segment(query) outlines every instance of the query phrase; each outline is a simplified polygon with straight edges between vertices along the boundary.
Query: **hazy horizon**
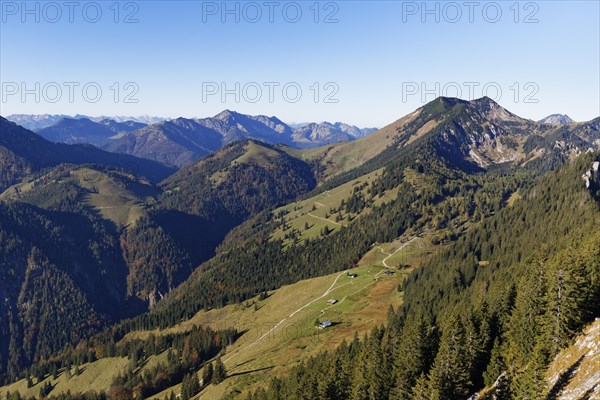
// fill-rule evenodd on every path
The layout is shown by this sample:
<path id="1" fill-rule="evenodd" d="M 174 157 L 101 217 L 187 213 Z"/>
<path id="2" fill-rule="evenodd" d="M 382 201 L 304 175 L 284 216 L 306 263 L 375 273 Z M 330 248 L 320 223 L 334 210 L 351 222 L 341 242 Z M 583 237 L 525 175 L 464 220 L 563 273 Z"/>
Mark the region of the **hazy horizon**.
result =
<path id="1" fill-rule="evenodd" d="M 0 46 L 1 114 L 155 115 L 167 118 L 209 116 L 228 108 L 244 114 L 274 115 L 285 121 L 341 121 L 358 126 L 383 126 L 441 95 L 471 99 L 488 95 L 510 111 L 536 121 L 550 114 L 563 113 L 580 122 L 600 116 L 600 61 L 599 2 L 548 1 L 507 3 L 487 2 L 317 2 L 251 2 L 153 1 L 149 2 L 79 3 L 71 9 L 62 3 L 2 2 Z"/>

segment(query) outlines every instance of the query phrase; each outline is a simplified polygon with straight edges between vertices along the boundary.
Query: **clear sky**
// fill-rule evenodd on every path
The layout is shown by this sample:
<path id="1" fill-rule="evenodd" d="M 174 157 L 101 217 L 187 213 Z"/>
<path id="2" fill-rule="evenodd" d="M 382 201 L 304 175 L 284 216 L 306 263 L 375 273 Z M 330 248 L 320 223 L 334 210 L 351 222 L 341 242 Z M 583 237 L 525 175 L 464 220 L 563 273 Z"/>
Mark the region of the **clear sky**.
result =
<path id="1" fill-rule="evenodd" d="M 205 117 L 229 108 L 244 113 L 274 115 L 287 122 L 342 121 L 362 126 L 384 126 L 440 95 L 470 99 L 488 95 L 513 112 L 527 118 L 538 119 L 552 113 L 566 113 L 579 122 L 600 116 L 600 1 L 407 2 L 403 1 L 266 1 L 246 2 L 159 1 L 29 2 L 1 0 L 0 47 L 1 114 L 32 113 L 107 115 L 153 115 L 165 117 Z"/>

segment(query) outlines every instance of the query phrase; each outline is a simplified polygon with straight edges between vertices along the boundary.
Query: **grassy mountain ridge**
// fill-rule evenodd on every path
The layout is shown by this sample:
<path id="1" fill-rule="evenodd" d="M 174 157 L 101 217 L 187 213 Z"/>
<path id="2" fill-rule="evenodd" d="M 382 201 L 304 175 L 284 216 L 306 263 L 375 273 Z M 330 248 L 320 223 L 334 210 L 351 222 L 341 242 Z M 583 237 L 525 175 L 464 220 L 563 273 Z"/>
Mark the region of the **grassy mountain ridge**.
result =
<path id="1" fill-rule="evenodd" d="M 241 219 L 270 207 L 293 199 L 298 195 L 312 189 L 315 184 L 310 167 L 302 162 L 291 157 L 277 148 L 259 142 L 250 141 L 234 143 L 224 148 L 220 152 L 178 172 L 163 182 L 162 187 L 165 193 L 160 201 L 168 207 L 204 217 L 214 217 L 228 214 L 235 218 Z"/>

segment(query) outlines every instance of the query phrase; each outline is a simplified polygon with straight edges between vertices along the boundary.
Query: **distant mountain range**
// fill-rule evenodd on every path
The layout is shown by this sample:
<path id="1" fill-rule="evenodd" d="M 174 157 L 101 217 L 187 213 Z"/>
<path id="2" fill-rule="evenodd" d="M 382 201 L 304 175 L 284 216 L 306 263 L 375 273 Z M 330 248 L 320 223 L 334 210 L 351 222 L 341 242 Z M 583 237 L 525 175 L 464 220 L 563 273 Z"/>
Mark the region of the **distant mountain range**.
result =
<path id="1" fill-rule="evenodd" d="M 73 144 L 82 143 L 92 144 L 109 151 L 128 154 L 161 162 L 172 166 L 181 167 L 192 163 L 230 143 L 239 140 L 254 139 L 270 144 L 282 144 L 296 148 L 310 148 L 340 142 L 351 141 L 374 132 L 375 128 L 363 129 L 340 122 L 332 123 L 327 122 L 302 124 L 294 129 L 277 118 L 262 115 L 252 116 L 226 110 L 212 117 L 199 119 L 178 118 L 171 120 L 162 120 L 148 124 L 137 119 L 123 121 L 124 117 L 108 118 L 93 118 L 82 116 L 69 117 L 58 115 L 12 115 L 7 118 L 22 126 L 35 131 L 43 137 L 53 142 Z M 151 121 L 158 118 L 150 117 L 143 121 Z"/>
<path id="2" fill-rule="evenodd" d="M 77 114 L 72 116 L 61 114 L 42 114 L 38 115 L 34 114 L 13 114 L 6 117 L 9 121 L 14 122 L 32 131 L 37 131 L 52 126 L 59 122 L 64 118 L 77 119 L 85 118 L 95 122 L 100 122 L 109 119 L 116 122 L 122 122 L 131 121 L 145 124 L 151 124 L 165 120 L 165 118 L 150 116 L 140 116 L 136 117 L 130 116 L 104 116 L 92 117 L 85 115 Z"/>
<path id="3" fill-rule="evenodd" d="M 98 147 L 103 147 L 107 145 L 112 137 L 117 138 L 128 133 L 147 126 L 143 123 L 132 121 L 118 122 L 111 119 L 105 119 L 98 122 L 93 121 L 87 118 L 62 118 L 56 124 L 36 131 L 39 135 L 53 142 L 71 144 L 84 143 L 91 144 Z"/>

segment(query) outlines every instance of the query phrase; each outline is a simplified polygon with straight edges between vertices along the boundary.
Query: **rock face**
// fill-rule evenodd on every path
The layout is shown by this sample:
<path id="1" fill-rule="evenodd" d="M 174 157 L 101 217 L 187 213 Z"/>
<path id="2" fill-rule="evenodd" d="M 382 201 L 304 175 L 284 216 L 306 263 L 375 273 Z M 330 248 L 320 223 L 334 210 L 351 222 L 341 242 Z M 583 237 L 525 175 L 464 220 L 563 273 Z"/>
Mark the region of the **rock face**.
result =
<path id="1" fill-rule="evenodd" d="M 549 367 L 548 372 L 549 387 L 555 399 L 596 399 L 600 397 L 600 317 L 586 328 L 583 333 L 577 338 L 573 344 L 559 353 Z"/>
<path id="2" fill-rule="evenodd" d="M 511 163 L 518 166 L 524 166 L 545 171 L 563 164 L 569 159 L 586 151 L 600 151 L 600 117 L 587 122 L 558 125 L 536 122 L 522 118 L 510 112 L 489 98 L 485 97 L 470 101 L 440 97 L 420 109 L 422 116 L 431 120 L 435 126 L 428 130 L 430 136 L 435 136 L 435 142 L 440 151 L 449 159 L 454 160 L 457 165 L 465 161 L 481 169 L 486 169 L 496 164 Z M 401 137 L 400 145 L 409 144 L 417 139 L 418 133 L 412 137 Z"/>
<path id="3" fill-rule="evenodd" d="M 586 173 L 582 175 L 582 179 L 585 181 L 585 185 L 588 189 L 594 184 L 599 185 L 600 183 L 600 161 L 596 161 L 592 163 L 591 169 L 586 172 Z"/>

